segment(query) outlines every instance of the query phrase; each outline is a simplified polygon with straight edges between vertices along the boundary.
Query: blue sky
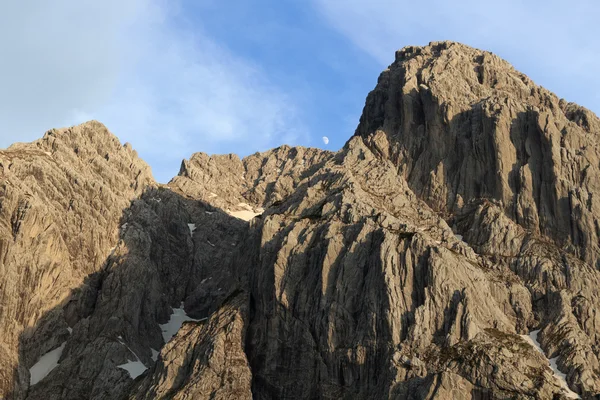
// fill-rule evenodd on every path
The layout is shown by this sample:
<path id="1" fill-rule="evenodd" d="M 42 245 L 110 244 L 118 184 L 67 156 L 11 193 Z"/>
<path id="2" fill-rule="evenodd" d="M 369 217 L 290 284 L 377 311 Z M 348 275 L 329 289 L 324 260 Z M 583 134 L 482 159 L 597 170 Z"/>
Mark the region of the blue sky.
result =
<path id="1" fill-rule="evenodd" d="M 598 113 L 600 109 L 600 54 L 599 1 L 509 0 L 494 3 L 470 0 L 457 1 L 347 0 L 105 0 L 101 2 L 89 0 L 4 0 L 0 5 L 0 49 L 3 61 L 0 65 L 0 146 L 41 137 L 46 130 L 97 118 L 124 142 L 129 141 L 152 167 L 156 179 L 164 183 L 177 173 L 181 160 L 194 152 L 249 154 L 285 143 L 338 150 L 354 131 L 368 91 L 374 87 L 378 75 L 393 59 L 395 50 L 407 45 L 423 45 L 436 40 L 454 40 L 495 52 L 537 82 L 570 101 L 575 101 Z M 327 146 L 321 141 L 322 135 L 331 138 Z"/>

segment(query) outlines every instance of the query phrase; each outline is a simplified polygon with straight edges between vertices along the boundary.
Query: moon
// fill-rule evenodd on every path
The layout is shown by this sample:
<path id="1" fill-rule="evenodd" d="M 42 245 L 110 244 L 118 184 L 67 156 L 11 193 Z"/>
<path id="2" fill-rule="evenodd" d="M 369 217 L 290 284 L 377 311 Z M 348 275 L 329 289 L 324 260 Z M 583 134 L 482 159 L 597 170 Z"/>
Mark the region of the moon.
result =
<path id="1" fill-rule="evenodd" d="M 329 142 L 329 138 L 327 136 L 323 136 L 325 137 L 322 137 L 322 139 L 325 145 L 327 145 Z"/>

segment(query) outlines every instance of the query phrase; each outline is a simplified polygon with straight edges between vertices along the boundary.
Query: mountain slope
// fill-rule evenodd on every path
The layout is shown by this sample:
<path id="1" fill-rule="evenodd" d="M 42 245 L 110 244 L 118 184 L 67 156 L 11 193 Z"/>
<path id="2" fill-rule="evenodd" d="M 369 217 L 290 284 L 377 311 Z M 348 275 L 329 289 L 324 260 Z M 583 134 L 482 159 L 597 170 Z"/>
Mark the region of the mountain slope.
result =
<path id="1" fill-rule="evenodd" d="M 458 212 L 471 200 L 484 198 L 498 200 L 505 214 L 526 229 L 552 239 L 560 246 L 600 269 L 600 204 L 594 195 L 600 188 L 600 120 L 586 109 L 558 98 L 517 71 L 508 63 L 494 55 L 453 42 L 439 42 L 426 47 L 408 47 L 397 52 L 395 61 L 379 78 L 378 85 L 369 95 L 356 134 L 371 142 L 370 146 L 393 160 L 414 191 L 437 211 L 447 214 Z"/>
<path id="2" fill-rule="evenodd" d="M 598 205 L 600 120 L 589 111 L 556 97 L 494 55 L 456 43 L 440 42 L 401 49 L 368 98 L 356 133 L 338 153 L 285 146 L 245 158 L 194 153 L 168 185 L 156 185 L 146 165 L 97 122 L 50 133 L 36 143 L 14 146 L 1 153 L 5 181 L 0 212 L 2 253 L 0 319 L 6 325 L 1 343 L 0 397 L 20 399 L 151 399 L 311 398 L 486 399 L 550 399 L 578 395 L 589 400 L 600 395 L 600 273 Z M 54 348 L 61 355 L 47 376 L 30 381 L 29 368 Z"/>
<path id="3" fill-rule="evenodd" d="M 543 323 L 542 344 L 551 355 L 560 352 L 561 362 L 575 369 L 570 374 L 582 387 L 597 392 L 600 388 L 598 376 L 598 295 L 597 290 L 600 253 L 600 204 L 595 195 L 600 188 L 600 120 L 588 110 L 563 100 L 535 84 L 498 57 L 457 43 L 441 42 L 422 48 L 409 47 L 397 52 L 395 63 L 380 76 L 377 87 L 370 93 L 356 134 L 364 139 L 373 150 L 392 160 L 414 191 L 452 224 L 471 246 L 493 266 L 503 265 L 515 272 L 531 292 L 534 307 Z"/>
<path id="4" fill-rule="evenodd" d="M 44 138 L 29 144 L 16 144 L 0 153 L 2 180 L 0 188 L 0 311 L 1 340 L 0 353 L 0 397 L 13 390 L 19 391 L 28 386 L 28 374 L 26 370 L 38 357 L 55 347 L 68 336 L 69 316 L 67 310 L 56 307 L 68 303 L 71 290 L 83 285 L 89 275 L 101 269 L 106 257 L 116 242 L 122 210 L 149 185 L 153 184 L 150 169 L 128 145 L 124 146 L 99 123 L 91 122 L 77 127 L 47 132 Z"/>

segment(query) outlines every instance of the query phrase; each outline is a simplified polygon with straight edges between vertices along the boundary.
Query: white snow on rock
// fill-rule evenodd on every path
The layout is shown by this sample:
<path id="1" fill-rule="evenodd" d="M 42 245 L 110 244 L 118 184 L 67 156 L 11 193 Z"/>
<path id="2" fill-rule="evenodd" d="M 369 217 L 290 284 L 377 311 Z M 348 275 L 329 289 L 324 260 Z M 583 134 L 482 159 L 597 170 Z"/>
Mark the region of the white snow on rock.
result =
<path id="1" fill-rule="evenodd" d="M 531 331 L 529 335 L 521 335 L 521 337 L 543 355 L 547 359 L 550 366 L 553 372 L 555 378 L 563 389 L 563 391 L 567 398 L 580 399 L 581 397 L 570 389 L 566 381 L 566 374 L 562 373 L 558 368 L 557 363 L 557 357 L 548 360 L 537 338 L 540 330 L 535 330 Z"/>
<path id="2" fill-rule="evenodd" d="M 229 215 L 247 221 L 251 220 L 258 215 L 262 214 L 265 210 L 261 208 L 256 209 L 259 212 L 255 212 L 253 208 L 249 205 L 245 203 L 241 203 L 237 205 L 240 208 L 244 208 L 244 210 L 235 211 L 227 210 L 226 211 Z"/>
<path id="3" fill-rule="evenodd" d="M 128 349 L 131 354 L 133 354 L 136 360 L 129 360 L 129 357 L 127 363 L 119 365 L 116 367 L 126 370 L 130 375 L 132 379 L 136 378 L 144 372 L 147 368 L 140 360 L 136 353 L 123 341 L 121 336 L 118 336 L 119 343 L 123 345 Z"/>
<path id="4" fill-rule="evenodd" d="M 174 308 L 171 316 L 169 321 L 165 324 L 159 325 L 162 331 L 163 338 L 166 343 L 174 336 L 180 328 L 184 322 L 189 321 L 201 321 L 207 319 L 195 319 L 190 317 L 185 313 L 184 308 L 183 301 L 179 308 Z"/>
<path id="5" fill-rule="evenodd" d="M 40 358 L 38 362 L 33 365 L 30 369 L 30 386 L 34 385 L 43 379 L 56 367 L 64 349 L 67 342 L 63 342 L 61 346 L 45 354 Z"/>
<path id="6" fill-rule="evenodd" d="M 151 349 L 152 356 L 150 357 L 156 362 L 158 358 L 159 352 L 156 350 L 152 348 Z"/>
<path id="7" fill-rule="evenodd" d="M 196 229 L 196 225 L 192 223 L 189 223 L 187 224 L 190 231 L 190 235 L 194 236 L 193 235 L 193 233 Z"/>
<path id="8" fill-rule="evenodd" d="M 243 220 L 248 221 L 252 220 L 255 216 L 260 214 L 251 211 L 242 210 L 240 211 L 228 211 L 228 213 L 232 216 Z"/>
<path id="9" fill-rule="evenodd" d="M 210 192 L 209 197 L 210 198 L 217 197 L 217 194 Z"/>
<path id="10" fill-rule="evenodd" d="M 130 375 L 132 379 L 136 378 L 140 375 L 147 369 L 145 365 L 140 361 L 132 361 L 128 360 L 128 362 L 124 364 L 120 365 L 117 367 L 126 370 Z"/>
<path id="11" fill-rule="evenodd" d="M 73 329 L 71 327 L 67 327 L 67 329 L 70 335 L 71 334 L 72 334 Z"/>
<path id="12" fill-rule="evenodd" d="M 455 234 L 456 239 L 460 241 L 464 240 L 463 239 L 463 236 L 458 234 Z"/>

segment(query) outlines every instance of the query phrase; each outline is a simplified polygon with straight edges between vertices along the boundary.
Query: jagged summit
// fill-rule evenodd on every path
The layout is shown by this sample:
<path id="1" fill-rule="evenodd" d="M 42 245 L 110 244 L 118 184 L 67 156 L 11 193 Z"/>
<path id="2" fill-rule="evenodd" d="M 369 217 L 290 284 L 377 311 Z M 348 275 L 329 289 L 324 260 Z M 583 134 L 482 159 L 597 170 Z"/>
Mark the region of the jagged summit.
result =
<path id="1" fill-rule="evenodd" d="M 600 233 L 593 227 L 598 225 L 600 203 L 593 199 L 593 193 L 600 187 L 599 160 L 600 120 L 591 112 L 573 103 L 568 103 L 535 83 L 496 55 L 453 42 L 436 42 L 424 47 L 406 47 L 397 53 L 396 60 L 379 78 L 377 86 L 369 95 L 356 134 L 369 142 L 372 149 L 393 160 L 413 190 L 433 208 L 448 215 L 461 211 L 470 201 L 484 198 L 498 200 L 508 216 L 526 229 L 549 237 L 600 269 Z"/>
<path id="2" fill-rule="evenodd" d="M 156 184 L 147 165 L 97 121 L 50 132 L 34 143 L 16 145 L 0 153 L 0 397 L 12 399 L 303 399 L 307 398 L 484 399 L 530 399 L 595 398 L 600 395 L 599 190 L 599 119 L 588 110 L 557 98 L 495 55 L 453 42 L 435 42 L 426 47 L 404 47 L 368 96 L 356 133 L 339 152 L 285 146 L 248 156 L 193 154 L 167 186 Z"/>

